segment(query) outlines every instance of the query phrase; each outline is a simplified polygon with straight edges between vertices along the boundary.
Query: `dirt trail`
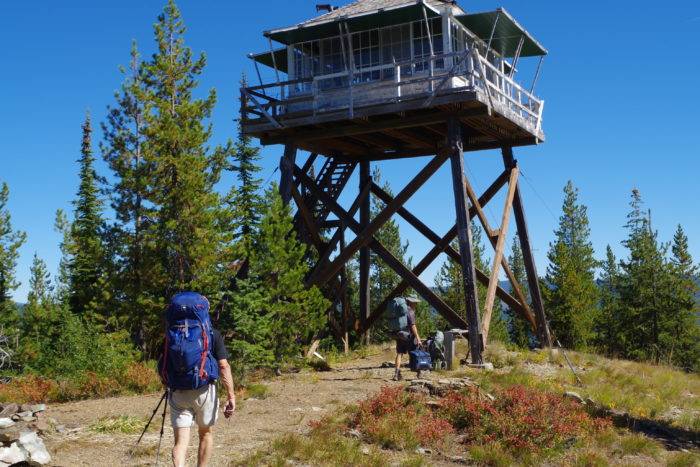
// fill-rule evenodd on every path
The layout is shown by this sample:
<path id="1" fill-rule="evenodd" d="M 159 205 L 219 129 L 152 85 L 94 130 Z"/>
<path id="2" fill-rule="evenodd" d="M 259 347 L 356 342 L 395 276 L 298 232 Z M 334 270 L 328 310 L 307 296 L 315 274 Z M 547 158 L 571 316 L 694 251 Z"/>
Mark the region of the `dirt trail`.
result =
<path id="1" fill-rule="evenodd" d="M 383 353 L 336 366 L 333 372 L 305 372 L 287 375 L 265 382 L 271 392 L 265 400 L 243 400 L 234 416 L 229 422 L 221 418 L 215 429 L 215 449 L 212 466 L 224 466 L 253 452 L 271 440 L 285 433 L 306 431 L 309 422 L 336 408 L 363 398 L 390 382 L 393 370 L 380 368 L 381 363 L 392 358 L 391 348 L 387 347 Z M 47 416 L 56 419 L 57 424 L 76 429 L 68 434 L 54 434 L 45 439 L 56 466 L 154 465 L 159 430 L 149 431 L 142 442 L 143 454 L 131 459 L 127 452 L 137 439 L 136 435 L 97 434 L 87 428 L 102 417 L 126 415 L 144 418 L 150 416 L 161 395 L 156 395 L 120 397 L 55 405 L 49 408 Z M 169 450 L 174 439 L 167 417 L 161 454 L 161 465 L 169 465 Z M 192 434 L 187 465 L 196 465 L 196 435 Z M 160 413 L 156 424 L 160 428 Z"/>

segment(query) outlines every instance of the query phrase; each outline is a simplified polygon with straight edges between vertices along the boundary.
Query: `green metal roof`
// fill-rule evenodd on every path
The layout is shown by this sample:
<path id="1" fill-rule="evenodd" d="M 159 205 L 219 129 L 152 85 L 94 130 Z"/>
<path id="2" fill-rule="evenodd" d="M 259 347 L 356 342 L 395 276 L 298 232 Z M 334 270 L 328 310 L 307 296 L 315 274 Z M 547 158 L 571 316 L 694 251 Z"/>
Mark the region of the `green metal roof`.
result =
<path id="1" fill-rule="evenodd" d="M 288 61 L 287 59 L 288 55 L 287 48 L 285 47 L 273 51 L 275 60 L 273 63 L 272 55 L 269 51 L 255 54 L 250 54 L 249 57 L 256 62 L 267 66 L 273 69 L 275 62 L 278 70 L 284 73 L 288 73 Z"/>
<path id="2" fill-rule="evenodd" d="M 329 18 L 321 17 L 295 26 L 264 32 L 265 36 L 283 44 L 290 44 L 335 36 L 339 34 L 339 23 L 346 22 L 351 32 L 377 28 L 409 22 L 423 19 L 423 6 L 425 6 L 428 17 L 437 17 L 440 13 L 424 1 L 418 0 L 393 6 L 385 7 L 343 15 L 323 15 Z"/>
<path id="3" fill-rule="evenodd" d="M 520 56 L 543 56 L 549 52 L 535 39 L 504 9 L 499 9 L 495 11 L 472 14 L 459 15 L 455 18 L 481 39 L 488 43 L 493 30 L 494 22 L 498 19 L 491 44 L 492 49 L 504 57 L 513 57 L 516 52 L 520 39 L 525 38 Z"/>

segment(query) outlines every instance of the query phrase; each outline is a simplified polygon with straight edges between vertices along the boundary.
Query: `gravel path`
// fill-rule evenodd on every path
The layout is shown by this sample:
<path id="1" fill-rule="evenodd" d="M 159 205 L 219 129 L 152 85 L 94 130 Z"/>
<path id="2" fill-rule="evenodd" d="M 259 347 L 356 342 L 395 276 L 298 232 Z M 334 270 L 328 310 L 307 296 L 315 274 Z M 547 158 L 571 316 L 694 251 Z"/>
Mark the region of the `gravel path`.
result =
<path id="1" fill-rule="evenodd" d="M 265 382 L 269 389 L 269 396 L 261 400 L 243 400 L 232 419 L 226 421 L 222 416 L 215 429 L 215 449 L 212 466 L 224 466 L 253 452 L 271 440 L 285 433 L 306 431 L 309 422 L 336 408 L 366 397 L 391 382 L 392 370 L 380 368 L 381 363 L 394 357 L 389 346 L 382 353 L 337 366 L 332 372 L 304 372 L 284 376 Z M 159 394 L 153 395 L 120 397 L 55 405 L 49 408 L 47 415 L 66 427 L 69 433 L 48 435 L 46 442 L 56 466 L 154 465 L 159 430 L 149 431 L 142 442 L 143 447 L 137 456 L 130 458 L 128 452 L 138 435 L 97 434 L 87 428 L 102 417 L 126 415 L 144 418 L 150 416 L 159 399 Z M 167 417 L 160 465 L 169 465 L 173 435 Z M 196 465 L 196 435 L 192 435 L 189 452 L 188 465 Z M 154 425 L 160 427 L 160 415 Z"/>

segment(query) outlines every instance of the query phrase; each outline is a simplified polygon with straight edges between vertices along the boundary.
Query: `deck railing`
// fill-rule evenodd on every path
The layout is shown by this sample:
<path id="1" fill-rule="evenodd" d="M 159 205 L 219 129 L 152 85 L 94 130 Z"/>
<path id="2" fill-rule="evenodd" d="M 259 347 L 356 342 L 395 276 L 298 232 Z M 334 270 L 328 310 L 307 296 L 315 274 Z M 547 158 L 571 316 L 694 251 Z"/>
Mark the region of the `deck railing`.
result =
<path id="1" fill-rule="evenodd" d="M 476 90 L 491 108 L 535 133 L 541 130 L 543 102 L 479 54 L 477 49 L 418 58 L 407 61 L 313 77 L 253 86 L 241 89 L 241 115 L 244 123 L 269 123 L 278 128 L 283 128 L 285 119 L 292 119 L 296 116 L 314 115 L 330 112 L 347 112 L 348 118 L 353 118 L 356 109 L 381 103 L 398 102 L 423 98 L 423 106 L 428 107 L 436 96 L 468 90 Z"/>

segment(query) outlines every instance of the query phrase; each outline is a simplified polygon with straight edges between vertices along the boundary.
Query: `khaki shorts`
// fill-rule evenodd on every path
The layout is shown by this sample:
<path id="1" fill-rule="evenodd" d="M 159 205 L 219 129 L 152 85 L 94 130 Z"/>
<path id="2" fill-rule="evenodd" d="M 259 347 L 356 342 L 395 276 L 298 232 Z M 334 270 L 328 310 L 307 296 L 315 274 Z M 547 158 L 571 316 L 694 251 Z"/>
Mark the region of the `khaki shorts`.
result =
<path id="1" fill-rule="evenodd" d="M 172 391 L 170 396 L 171 416 L 171 422 L 173 427 L 178 428 L 188 428 L 192 426 L 195 421 L 200 428 L 209 427 L 213 426 L 216 422 L 218 418 L 219 404 L 217 392 L 215 384 L 210 384 L 201 388 L 193 390 L 176 390 Z"/>

